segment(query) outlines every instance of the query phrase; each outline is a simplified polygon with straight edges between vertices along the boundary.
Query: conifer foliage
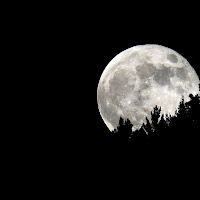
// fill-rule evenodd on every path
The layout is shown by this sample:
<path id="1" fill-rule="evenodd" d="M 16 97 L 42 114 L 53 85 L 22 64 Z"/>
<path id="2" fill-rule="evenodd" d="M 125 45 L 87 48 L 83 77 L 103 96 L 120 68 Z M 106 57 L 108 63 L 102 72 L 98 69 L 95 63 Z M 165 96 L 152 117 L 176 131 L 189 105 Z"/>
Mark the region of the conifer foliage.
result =
<path id="1" fill-rule="evenodd" d="M 133 123 L 132 125 L 129 119 L 124 120 L 121 116 L 119 122 L 119 126 L 110 135 L 118 140 L 114 140 L 120 143 L 126 144 L 126 142 L 130 144 L 157 144 L 169 146 L 177 145 L 177 143 L 183 146 L 185 145 L 192 144 L 199 142 L 200 114 L 200 97 L 198 94 L 194 96 L 191 94 L 189 94 L 190 100 L 191 101 L 185 102 L 183 97 L 178 108 L 173 116 L 161 114 L 162 108 L 157 106 L 156 105 L 151 113 L 151 119 L 146 118 L 146 123 L 143 123 L 140 129 L 132 132 Z"/>

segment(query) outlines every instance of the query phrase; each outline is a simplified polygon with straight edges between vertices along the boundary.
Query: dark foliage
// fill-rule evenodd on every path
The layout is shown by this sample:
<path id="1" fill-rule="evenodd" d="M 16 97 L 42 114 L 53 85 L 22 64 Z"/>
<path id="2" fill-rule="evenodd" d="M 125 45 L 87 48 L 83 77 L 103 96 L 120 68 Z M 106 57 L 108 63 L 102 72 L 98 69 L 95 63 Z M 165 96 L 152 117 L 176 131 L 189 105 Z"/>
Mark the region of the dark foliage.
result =
<path id="1" fill-rule="evenodd" d="M 129 119 L 123 120 L 125 119 L 120 118 L 119 125 L 116 130 L 109 134 L 110 135 L 109 139 L 116 145 L 121 146 L 128 146 L 132 148 L 139 147 L 153 147 L 161 149 L 165 149 L 167 151 L 171 151 L 175 149 L 190 149 L 190 151 L 195 150 L 199 150 L 199 139 L 200 117 L 200 96 L 198 95 L 194 96 L 191 94 L 189 94 L 190 100 L 189 102 L 185 102 L 183 97 L 176 112 L 174 116 L 168 115 L 161 115 L 161 107 L 155 106 L 151 114 L 151 119 L 146 118 L 146 123 L 143 124 L 139 130 L 133 131 L 132 130 L 133 125 L 131 123 Z"/>

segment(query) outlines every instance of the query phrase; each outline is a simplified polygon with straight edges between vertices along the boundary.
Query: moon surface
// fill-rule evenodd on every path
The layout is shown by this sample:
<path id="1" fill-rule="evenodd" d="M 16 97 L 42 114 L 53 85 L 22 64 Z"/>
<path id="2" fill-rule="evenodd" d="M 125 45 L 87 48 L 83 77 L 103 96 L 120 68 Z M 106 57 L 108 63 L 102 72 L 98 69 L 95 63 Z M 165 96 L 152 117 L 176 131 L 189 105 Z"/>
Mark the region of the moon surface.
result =
<path id="1" fill-rule="evenodd" d="M 129 119 L 133 125 L 133 130 L 139 129 L 142 124 L 146 122 L 146 118 L 147 116 L 150 120 L 151 112 L 156 105 L 161 107 L 161 113 L 174 115 L 183 96 L 185 101 L 190 101 L 189 94 L 196 95 L 199 91 L 199 79 L 195 71 L 184 57 L 172 49 L 159 45 L 152 45 L 138 45 L 123 51 L 113 58 L 108 65 L 107 65 L 100 78 L 97 90 L 97 102 L 101 117 L 111 132 L 118 127 L 120 116 L 125 119 Z"/>

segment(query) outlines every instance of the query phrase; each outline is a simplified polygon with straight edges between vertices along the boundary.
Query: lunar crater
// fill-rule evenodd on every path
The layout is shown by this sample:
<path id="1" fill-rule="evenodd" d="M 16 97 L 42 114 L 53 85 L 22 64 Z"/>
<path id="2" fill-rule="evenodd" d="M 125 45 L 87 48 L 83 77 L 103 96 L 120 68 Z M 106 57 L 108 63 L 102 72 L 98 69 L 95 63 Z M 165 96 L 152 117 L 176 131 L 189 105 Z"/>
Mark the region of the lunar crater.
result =
<path id="1" fill-rule="evenodd" d="M 144 63 L 144 64 L 136 66 L 136 70 L 137 74 L 141 79 L 145 79 L 151 77 L 155 74 L 156 69 L 153 65 L 153 64 L 148 63 Z"/>
<path id="2" fill-rule="evenodd" d="M 167 57 L 168 60 L 173 63 L 177 63 L 178 61 L 178 60 L 175 54 L 168 54 Z"/>
<path id="3" fill-rule="evenodd" d="M 182 80 L 187 80 L 187 75 L 188 73 L 186 69 L 184 68 L 177 68 L 176 71 L 176 76 Z"/>
<path id="4" fill-rule="evenodd" d="M 163 65 L 162 66 L 161 64 L 160 69 L 157 69 L 155 74 L 154 77 L 155 82 L 159 84 L 160 85 L 164 86 L 165 85 L 170 85 L 171 81 L 170 82 L 170 77 L 173 77 L 174 75 L 173 69 L 172 71 L 171 68 L 168 68 Z"/>

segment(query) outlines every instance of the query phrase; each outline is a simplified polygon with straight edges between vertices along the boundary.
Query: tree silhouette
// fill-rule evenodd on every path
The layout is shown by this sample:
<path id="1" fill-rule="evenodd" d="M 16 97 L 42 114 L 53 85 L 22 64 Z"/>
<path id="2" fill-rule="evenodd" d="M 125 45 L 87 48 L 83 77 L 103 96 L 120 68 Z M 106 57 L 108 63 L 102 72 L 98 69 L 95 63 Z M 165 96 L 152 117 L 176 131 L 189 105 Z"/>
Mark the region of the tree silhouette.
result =
<path id="1" fill-rule="evenodd" d="M 158 122 L 160 117 L 161 107 L 159 109 L 157 105 L 156 105 L 151 113 L 151 116 L 152 128 L 154 132 L 156 128 L 158 124 Z"/>
<path id="2" fill-rule="evenodd" d="M 142 130 L 144 130 L 147 135 L 151 135 L 151 134 L 153 131 L 152 126 L 148 118 L 146 116 L 146 124 L 143 123 L 141 129 Z"/>
<path id="3" fill-rule="evenodd" d="M 162 131 L 160 130 L 165 129 L 168 127 L 168 124 L 164 117 L 164 114 L 162 114 L 159 122 L 157 126 L 158 131 Z"/>
<path id="4" fill-rule="evenodd" d="M 124 120 L 121 116 L 120 118 L 118 127 L 110 135 L 110 139 L 116 142 L 117 145 L 123 145 L 132 144 L 132 146 L 143 146 L 148 144 L 152 144 L 157 147 L 165 149 L 171 152 L 176 149 L 188 149 L 189 147 L 192 149 L 199 147 L 199 143 L 200 113 L 200 96 L 189 94 L 190 100 L 191 101 L 185 102 L 183 97 L 179 104 L 179 105 L 174 115 L 164 114 L 161 115 L 161 107 L 155 106 L 152 111 L 150 119 L 146 118 L 146 123 L 143 123 L 140 129 L 132 131 L 133 126 L 128 118 Z M 200 83 L 199 86 L 200 89 Z"/>
<path id="5" fill-rule="evenodd" d="M 132 132 L 132 128 L 133 126 L 129 119 L 124 120 L 121 116 L 119 120 L 119 124 L 117 128 L 117 130 L 116 128 L 113 132 L 117 142 L 128 142 L 126 141 L 130 140 Z"/>
<path id="6" fill-rule="evenodd" d="M 200 96 L 198 95 L 193 96 L 191 93 L 189 96 L 191 100 L 186 104 L 189 108 L 188 111 L 189 109 L 188 113 L 190 120 L 194 121 L 195 122 L 199 122 L 200 120 L 200 114 L 199 116 L 200 110 Z"/>
<path id="7" fill-rule="evenodd" d="M 185 104 L 183 96 L 182 99 L 180 103 L 179 102 L 179 106 L 176 112 L 175 111 L 177 118 L 184 120 L 187 119 L 188 115 L 188 108 L 187 104 Z"/>
<path id="8" fill-rule="evenodd" d="M 166 114 L 165 117 L 166 122 L 169 127 L 169 125 L 173 117 L 169 114 Z"/>

